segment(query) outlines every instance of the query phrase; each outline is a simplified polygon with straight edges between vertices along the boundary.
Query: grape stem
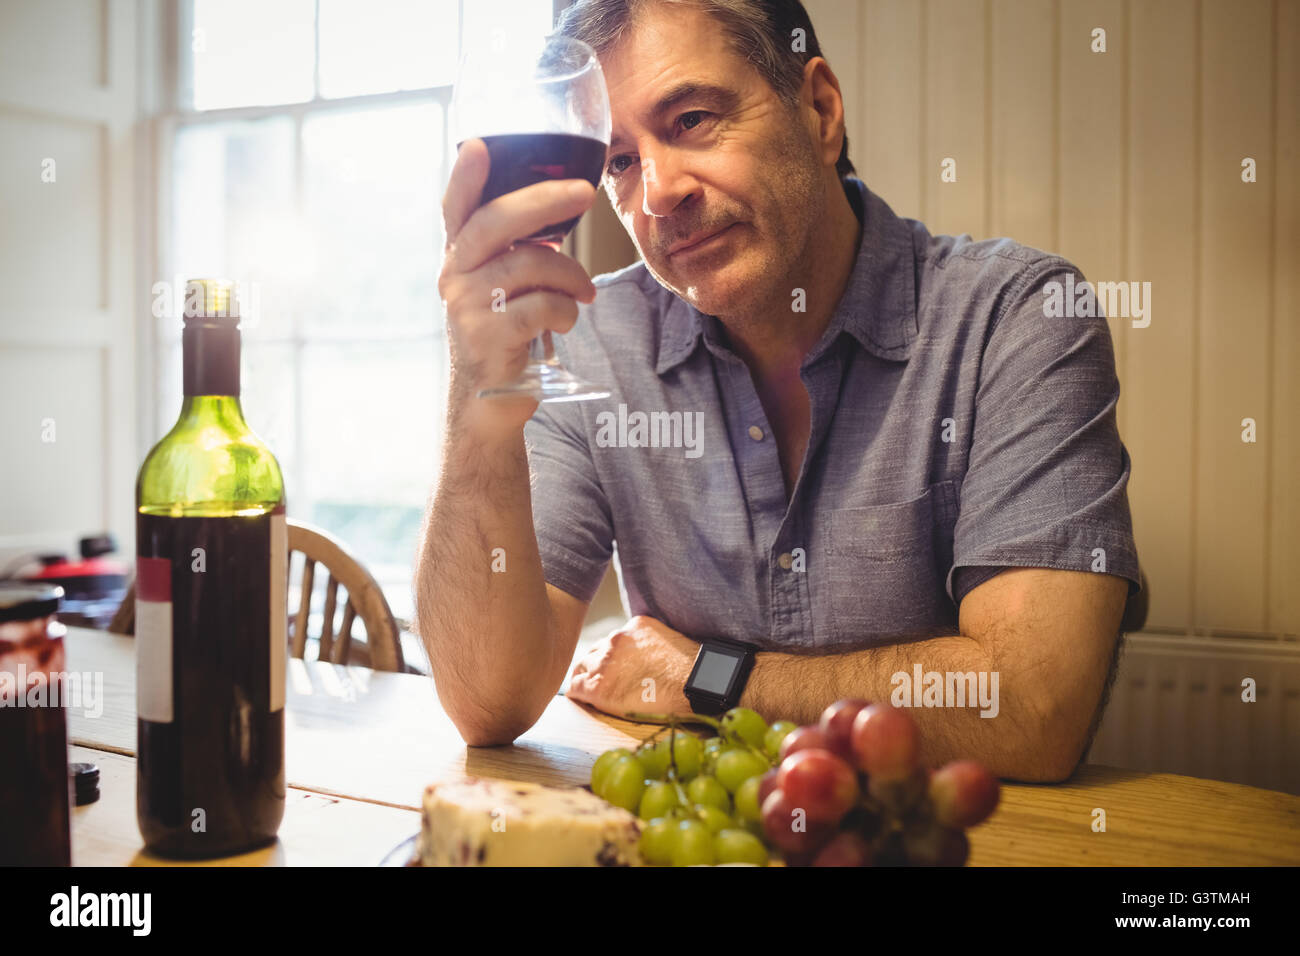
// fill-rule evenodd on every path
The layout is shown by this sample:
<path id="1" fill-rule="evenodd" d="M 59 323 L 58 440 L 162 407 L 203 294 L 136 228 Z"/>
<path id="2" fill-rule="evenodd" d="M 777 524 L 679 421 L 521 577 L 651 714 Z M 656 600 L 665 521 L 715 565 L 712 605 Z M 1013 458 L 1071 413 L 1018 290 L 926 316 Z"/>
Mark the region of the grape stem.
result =
<path id="1" fill-rule="evenodd" d="M 701 816 L 694 809 L 681 782 L 674 773 L 672 780 L 673 786 L 682 805 L 689 812 L 698 817 Z"/>
<path id="2" fill-rule="evenodd" d="M 687 723 L 703 723 L 713 727 L 721 732 L 721 723 L 717 719 L 699 714 L 693 714 L 690 718 L 685 720 L 673 714 L 653 714 L 638 712 L 629 712 L 624 715 L 624 719 L 636 722 L 662 724 L 676 727 L 678 722 Z"/>
<path id="3" fill-rule="evenodd" d="M 655 743 L 669 727 L 665 725 L 654 732 L 652 735 L 641 742 L 641 747 Z"/>
<path id="4" fill-rule="evenodd" d="M 673 779 L 676 783 L 677 777 L 677 769 L 675 760 L 676 738 L 677 732 L 675 715 L 668 715 L 668 725 L 670 729 L 669 736 L 669 747 L 670 765 L 669 769 Z"/>
<path id="5" fill-rule="evenodd" d="M 685 723 L 702 723 L 713 728 L 718 735 L 734 746 L 742 747 L 759 757 L 771 766 L 773 762 L 764 750 L 751 744 L 739 735 L 725 728 L 721 720 L 702 714 L 693 714 Z M 659 723 L 668 724 L 674 727 L 679 719 L 675 714 L 652 714 L 637 712 L 631 712 L 624 715 L 626 719 L 636 722 Z"/>

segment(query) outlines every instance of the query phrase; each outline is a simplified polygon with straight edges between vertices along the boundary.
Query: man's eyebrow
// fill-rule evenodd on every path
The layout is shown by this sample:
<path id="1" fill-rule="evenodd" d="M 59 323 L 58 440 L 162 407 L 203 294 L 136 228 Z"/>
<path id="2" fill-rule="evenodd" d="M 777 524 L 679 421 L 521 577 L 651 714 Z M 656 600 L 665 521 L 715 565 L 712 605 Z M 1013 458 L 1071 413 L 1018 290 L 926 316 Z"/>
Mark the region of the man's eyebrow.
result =
<path id="1" fill-rule="evenodd" d="M 679 82 L 668 89 L 657 101 L 649 113 L 650 117 L 657 120 L 683 101 L 694 99 L 707 101 L 714 109 L 723 112 L 733 109 L 740 99 L 739 93 L 730 87 L 702 81 L 688 80 Z M 622 142 L 622 136 L 615 135 L 611 141 L 610 149 Z"/>

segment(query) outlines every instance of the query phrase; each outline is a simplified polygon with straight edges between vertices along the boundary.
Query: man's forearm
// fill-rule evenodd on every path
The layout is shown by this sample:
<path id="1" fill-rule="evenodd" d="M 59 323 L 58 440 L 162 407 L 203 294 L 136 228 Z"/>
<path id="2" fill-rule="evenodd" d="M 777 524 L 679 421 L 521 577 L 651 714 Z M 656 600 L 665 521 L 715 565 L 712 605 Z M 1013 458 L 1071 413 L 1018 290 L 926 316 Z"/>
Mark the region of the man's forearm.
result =
<path id="1" fill-rule="evenodd" d="M 444 466 L 422 534 L 415 583 L 418 621 L 441 701 L 468 744 L 482 745 L 506 742 L 531 725 L 555 693 L 564 676 L 554 661 L 553 614 L 547 595 L 532 521 L 528 465 L 523 436 L 496 447 L 486 447 L 454 432 L 444 453 Z"/>
<path id="2" fill-rule="evenodd" d="M 922 735 L 924 763 L 935 767 L 955 758 L 977 759 L 998 776 L 1030 780 L 1058 779 L 1067 775 L 1071 735 L 1066 728 L 1045 727 L 1037 705 L 1042 693 L 1026 693 L 1025 678 L 1003 668 L 974 640 L 958 634 L 825 656 L 806 656 L 778 653 L 759 653 L 741 703 L 772 719 L 787 719 L 802 723 L 815 723 L 823 707 L 841 698 L 859 698 L 888 704 L 899 686 L 906 690 L 906 702 L 923 701 L 925 685 L 914 687 L 917 664 L 922 673 L 939 672 L 947 687 L 947 674 L 975 674 L 976 696 L 961 706 L 916 706 L 909 709 Z M 981 687 L 996 695 L 996 716 L 981 717 L 981 709 L 994 714 L 993 707 L 981 707 L 978 692 Z"/>

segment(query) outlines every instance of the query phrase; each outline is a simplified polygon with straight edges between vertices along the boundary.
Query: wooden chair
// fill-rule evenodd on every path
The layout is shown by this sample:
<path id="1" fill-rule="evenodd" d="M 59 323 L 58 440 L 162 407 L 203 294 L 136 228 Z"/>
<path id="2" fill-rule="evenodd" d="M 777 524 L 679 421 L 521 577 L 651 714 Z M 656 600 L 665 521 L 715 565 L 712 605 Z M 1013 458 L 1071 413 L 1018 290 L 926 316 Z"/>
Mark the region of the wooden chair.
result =
<path id="1" fill-rule="evenodd" d="M 406 670 L 397 624 L 379 585 L 361 563 L 348 552 L 341 542 L 323 530 L 289 518 L 286 522 L 290 568 L 296 553 L 301 553 L 303 562 L 298 605 L 288 620 L 290 653 L 297 658 L 305 657 L 317 564 L 328 572 L 322 626 L 318 641 L 318 659 L 337 664 L 358 664 L 378 670 L 401 672 Z M 113 633 L 134 634 L 135 587 L 133 581 L 109 628 Z M 366 637 L 365 643 L 353 642 L 352 633 L 357 616 L 364 622 Z M 335 632 L 340 584 L 346 592 L 341 624 Z"/>
<path id="2" fill-rule="evenodd" d="M 328 573 L 317 659 L 337 664 L 360 664 L 378 670 L 401 672 L 406 670 L 398 629 L 389 605 L 377 583 L 361 563 L 351 556 L 337 539 L 322 530 L 300 522 L 288 521 L 288 545 L 291 567 L 295 552 L 304 554 L 298 607 L 290 626 L 290 646 L 293 657 L 304 658 L 308 636 L 307 630 L 316 568 L 318 562 Z M 340 583 L 346 590 L 346 603 L 341 624 L 336 635 L 334 625 Z M 366 643 L 354 644 L 351 631 L 358 615 L 366 628 Z"/>

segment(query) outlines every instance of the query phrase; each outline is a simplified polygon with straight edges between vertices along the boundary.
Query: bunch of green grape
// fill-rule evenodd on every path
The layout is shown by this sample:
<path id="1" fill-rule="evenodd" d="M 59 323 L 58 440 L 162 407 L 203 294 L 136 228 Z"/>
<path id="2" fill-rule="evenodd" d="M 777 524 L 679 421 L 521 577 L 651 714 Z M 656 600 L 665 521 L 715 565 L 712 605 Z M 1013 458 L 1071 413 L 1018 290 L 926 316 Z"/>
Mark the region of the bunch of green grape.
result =
<path id="1" fill-rule="evenodd" d="M 641 744 L 635 752 L 622 748 L 604 752 L 592 767 L 591 788 L 598 796 L 637 815 L 644 821 L 639 852 L 649 865 L 768 864 L 768 849 L 764 842 L 759 786 L 761 778 L 773 768 L 783 740 L 797 725 L 785 720 L 768 725 L 753 709 L 732 708 L 718 720 L 698 716 L 690 719 L 712 725 L 717 733 L 706 740 L 677 727 L 675 719 L 664 717 L 669 725 Z"/>

